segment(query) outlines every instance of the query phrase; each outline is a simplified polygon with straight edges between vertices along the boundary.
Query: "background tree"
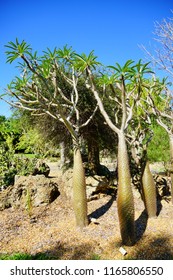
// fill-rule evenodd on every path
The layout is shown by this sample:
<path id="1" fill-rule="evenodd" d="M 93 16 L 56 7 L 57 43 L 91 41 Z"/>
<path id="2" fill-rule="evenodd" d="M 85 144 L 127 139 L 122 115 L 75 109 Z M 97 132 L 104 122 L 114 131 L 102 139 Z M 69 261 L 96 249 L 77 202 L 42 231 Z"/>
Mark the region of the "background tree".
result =
<path id="1" fill-rule="evenodd" d="M 173 78 L 173 18 L 169 18 L 167 19 L 163 19 L 162 22 L 156 22 L 155 25 L 154 36 L 155 34 L 154 40 L 156 41 L 156 45 L 152 46 L 153 51 L 148 50 L 145 46 L 142 46 L 142 48 L 156 67 L 166 73 L 167 77 L 168 75 L 171 82 Z"/>
<path id="2" fill-rule="evenodd" d="M 155 88 L 155 91 L 153 91 L 149 94 L 148 103 L 152 109 L 153 114 L 156 118 L 157 122 L 160 126 L 164 128 L 167 133 L 169 138 L 170 152 L 170 158 L 171 166 L 170 170 L 171 176 L 171 200 L 173 204 L 173 121 L 172 100 L 172 96 L 171 92 L 169 88 L 170 83 L 167 83 L 166 78 L 161 81 L 157 79 L 153 79 L 153 83 Z"/>
<path id="3" fill-rule="evenodd" d="M 156 21 L 155 25 L 155 29 L 154 33 L 155 37 L 154 39 L 157 43 L 156 47 L 153 48 L 154 52 L 149 51 L 146 47 L 142 46 L 142 48 L 150 58 L 155 66 L 169 77 L 169 82 L 173 82 L 173 17 L 168 19 L 163 19 L 161 23 Z M 172 149 L 173 143 L 172 136 L 172 122 L 173 118 L 172 111 L 172 95 L 168 89 L 168 83 L 165 88 L 165 78 L 158 87 L 163 89 L 160 92 L 156 91 L 155 96 L 153 95 L 151 99 L 151 102 L 154 114 L 157 118 L 158 123 L 166 130 L 169 136 L 170 142 L 170 153 L 171 163 L 173 166 L 173 153 Z M 171 188 L 172 198 L 173 203 L 173 185 Z M 173 175 L 171 170 L 171 180 L 173 183 Z M 166 92 L 162 92 L 166 89 Z M 153 82 L 156 84 L 156 81 Z"/>
<path id="4" fill-rule="evenodd" d="M 129 140 L 131 149 L 131 158 L 130 162 L 131 166 L 132 179 L 133 183 L 138 189 L 144 202 L 145 208 L 149 218 L 150 217 L 156 216 L 157 209 L 156 186 L 150 169 L 148 155 L 148 145 L 151 140 L 154 132 L 150 129 L 151 121 L 148 115 L 144 111 L 139 114 L 137 119 L 134 117 L 132 122 L 130 126 L 130 134 L 128 133 Z M 140 110 L 138 106 L 136 110 Z"/>

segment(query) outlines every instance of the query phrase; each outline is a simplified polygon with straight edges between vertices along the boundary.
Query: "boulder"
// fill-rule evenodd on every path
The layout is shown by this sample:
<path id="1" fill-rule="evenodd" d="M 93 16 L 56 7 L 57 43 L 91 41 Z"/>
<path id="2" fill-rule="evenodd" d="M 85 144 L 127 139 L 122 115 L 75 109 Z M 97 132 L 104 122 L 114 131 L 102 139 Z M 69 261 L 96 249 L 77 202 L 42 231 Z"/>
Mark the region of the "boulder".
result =
<path id="1" fill-rule="evenodd" d="M 94 175 L 96 176 L 90 176 L 86 177 L 86 186 L 87 198 L 90 199 L 91 199 L 92 195 L 94 195 L 101 192 L 105 192 L 109 187 L 109 183 L 108 179 L 104 176 Z"/>
<path id="2" fill-rule="evenodd" d="M 49 165 L 42 160 L 38 160 L 36 165 L 33 171 L 32 175 L 45 175 L 43 176 L 48 177 L 49 173 L 50 173 L 50 169 Z"/>
<path id="3" fill-rule="evenodd" d="M 16 181 L 14 185 L 9 187 L 5 190 L 1 192 L 0 193 L 0 210 L 11 207 L 17 207 L 28 208 L 28 204 L 29 204 L 33 207 L 37 207 L 41 205 L 47 205 L 55 200 L 60 194 L 58 187 L 58 184 L 49 178 L 47 178 L 43 175 L 39 175 L 33 176 L 29 175 L 31 176 L 18 176 Z"/>
<path id="4" fill-rule="evenodd" d="M 93 176 L 86 176 L 86 187 L 87 199 L 89 199 L 90 200 L 92 195 L 94 195 L 99 192 L 102 192 L 108 188 L 109 188 L 109 180 L 104 176 L 95 175 Z M 73 180 L 73 169 L 71 168 L 69 169 L 63 173 L 64 172 L 59 172 L 59 174 L 56 180 L 60 189 L 61 194 L 64 194 L 67 198 L 68 199 L 72 200 L 73 196 L 73 186 L 72 188 Z"/>

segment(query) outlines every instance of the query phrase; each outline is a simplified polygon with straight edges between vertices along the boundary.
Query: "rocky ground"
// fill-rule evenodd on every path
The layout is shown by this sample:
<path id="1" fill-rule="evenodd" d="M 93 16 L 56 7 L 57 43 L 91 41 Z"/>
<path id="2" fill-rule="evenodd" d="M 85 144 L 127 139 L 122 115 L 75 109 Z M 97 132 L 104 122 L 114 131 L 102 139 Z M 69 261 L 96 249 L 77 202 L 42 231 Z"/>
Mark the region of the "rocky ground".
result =
<path id="1" fill-rule="evenodd" d="M 173 259 L 173 207 L 171 203 L 164 200 L 158 203 L 158 217 L 147 219 L 143 203 L 137 191 L 134 190 L 135 210 L 136 243 L 133 247 L 122 246 L 128 252 L 124 257 L 119 250 L 122 245 L 119 230 L 119 224 L 118 222 L 116 196 L 112 195 L 101 195 L 99 199 L 88 202 L 88 213 L 91 220 L 90 225 L 82 230 L 76 229 L 73 210 L 70 201 L 61 195 L 49 205 L 45 206 L 35 207 L 29 212 L 26 210 L 10 208 L 0 212 L 0 254 L 13 254 L 19 252 L 34 255 L 38 253 L 45 253 L 48 257 L 52 257 L 56 259 L 66 259 L 70 260 L 79 259 Z M 51 175 L 55 175 L 56 168 L 51 168 Z"/>

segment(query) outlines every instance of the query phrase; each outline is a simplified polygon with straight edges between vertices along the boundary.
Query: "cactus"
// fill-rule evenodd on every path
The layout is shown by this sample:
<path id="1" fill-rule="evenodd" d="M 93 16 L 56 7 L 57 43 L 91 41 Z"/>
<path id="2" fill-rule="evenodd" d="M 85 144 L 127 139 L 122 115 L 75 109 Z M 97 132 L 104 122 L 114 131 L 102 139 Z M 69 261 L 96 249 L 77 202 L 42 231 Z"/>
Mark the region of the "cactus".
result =
<path id="1" fill-rule="evenodd" d="M 154 180 L 151 172 L 149 167 L 149 163 L 147 160 L 145 167 L 142 177 L 142 193 L 146 210 L 148 215 L 148 217 L 155 217 L 157 212 L 157 207 L 156 192 L 156 188 Z"/>
<path id="2" fill-rule="evenodd" d="M 134 215 L 134 203 L 132 190 L 131 185 L 131 178 L 129 164 L 127 149 L 125 138 L 123 134 L 121 134 L 120 136 L 119 134 L 118 153 L 118 191 L 117 202 L 119 221 L 120 227 L 120 231 L 123 244 L 130 246 L 134 244 L 135 242 L 135 236 Z"/>
<path id="3" fill-rule="evenodd" d="M 82 228 L 88 225 L 87 208 L 86 186 L 85 177 L 85 172 L 83 166 L 81 154 L 79 147 L 75 147 L 74 149 L 74 153 L 73 172 L 73 204 L 75 215 L 77 228 L 78 227 Z"/>

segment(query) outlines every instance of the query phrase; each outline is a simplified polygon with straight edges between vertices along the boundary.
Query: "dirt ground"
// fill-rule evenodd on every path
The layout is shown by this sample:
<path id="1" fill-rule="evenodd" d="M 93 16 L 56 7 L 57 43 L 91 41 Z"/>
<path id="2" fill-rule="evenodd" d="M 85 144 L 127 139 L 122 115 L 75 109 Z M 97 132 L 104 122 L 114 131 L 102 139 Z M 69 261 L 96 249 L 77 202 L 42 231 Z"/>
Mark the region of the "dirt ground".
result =
<path id="1" fill-rule="evenodd" d="M 90 222 L 88 226 L 82 230 L 76 229 L 74 215 L 71 203 L 60 195 L 54 202 L 47 206 L 43 206 L 33 209 L 31 218 L 26 210 L 10 208 L 0 212 L 0 254 L 4 254 L 25 253 L 33 255 L 40 253 L 45 253 L 48 257 L 52 257 L 56 259 L 72 260 L 77 259 L 142 259 L 173 259 L 173 206 L 170 202 L 162 201 L 158 204 L 158 217 L 147 219 L 143 203 L 137 192 L 134 192 L 135 210 L 136 243 L 133 247 L 122 246 L 128 252 L 124 257 L 119 250 L 122 245 L 119 230 L 119 226 L 117 212 L 117 205 L 115 197 L 110 195 L 103 196 L 99 199 L 88 202 L 88 211 L 89 217 L 95 218 L 94 222 Z"/>

